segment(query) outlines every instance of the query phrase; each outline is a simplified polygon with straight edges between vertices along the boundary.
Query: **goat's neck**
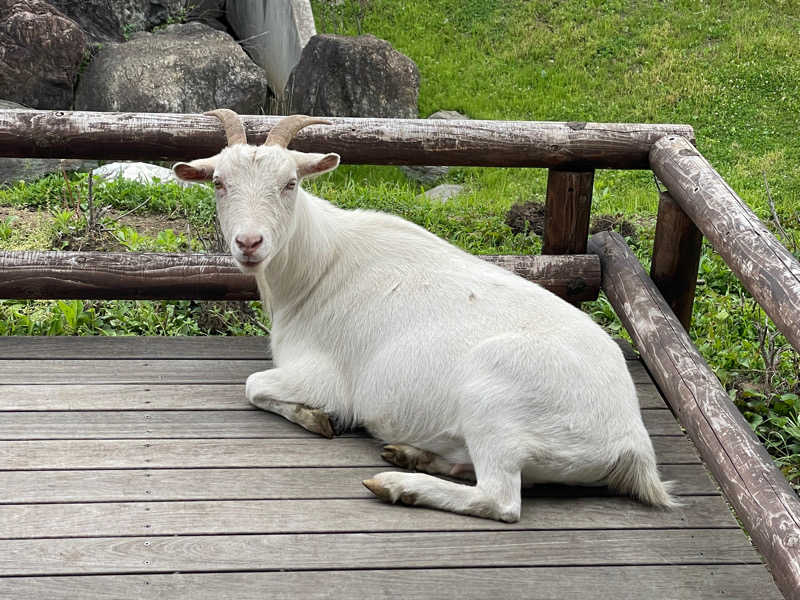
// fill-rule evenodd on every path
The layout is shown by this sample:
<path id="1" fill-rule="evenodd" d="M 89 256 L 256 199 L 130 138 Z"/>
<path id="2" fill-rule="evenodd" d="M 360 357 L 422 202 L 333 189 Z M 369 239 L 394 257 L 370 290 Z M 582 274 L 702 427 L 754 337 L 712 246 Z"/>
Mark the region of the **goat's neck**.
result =
<path id="1" fill-rule="evenodd" d="M 331 266 L 335 259 L 335 229 L 330 219 L 337 209 L 325 201 L 299 189 L 292 224 L 287 241 L 265 269 L 264 280 L 259 282 L 262 299 L 269 307 L 274 316 L 290 314 L 298 307 L 304 303 L 307 297 Z"/>

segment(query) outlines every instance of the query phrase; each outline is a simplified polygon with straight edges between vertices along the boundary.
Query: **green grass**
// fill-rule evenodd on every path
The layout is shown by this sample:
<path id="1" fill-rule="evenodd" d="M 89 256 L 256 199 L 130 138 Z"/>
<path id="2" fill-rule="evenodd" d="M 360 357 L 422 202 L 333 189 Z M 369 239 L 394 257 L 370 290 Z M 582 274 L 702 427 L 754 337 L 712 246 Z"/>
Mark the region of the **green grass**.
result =
<path id="1" fill-rule="evenodd" d="M 734 188 L 761 216 L 767 216 L 762 171 L 766 172 L 777 206 L 787 213 L 800 202 L 800 145 L 796 144 L 800 98 L 800 9 L 796 2 L 621 2 L 569 0 L 557 3 L 534 0 L 433 0 L 424 4 L 407 0 L 370 0 L 362 24 L 363 30 L 387 40 L 417 63 L 421 76 L 419 112 L 423 117 L 439 109 L 455 109 L 478 119 L 687 123 L 695 127 L 699 148 Z M 636 212 L 656 209 L 657 195 L 649 173 L 599 172 L 596 186 L 613 188 L 613 195 L 598 203 L 597 210 Z M 356 34 L 353 2 L 344 2 L 337 11 L 319 0 L 312 2 L 321 32 Z M 544 179 L 539 171 L 505 170 L 498 174 L 480 174 L 517 195 L 542 194 Z M 493 195 L 493 185 L 486 185 L 482 197 Z"/>

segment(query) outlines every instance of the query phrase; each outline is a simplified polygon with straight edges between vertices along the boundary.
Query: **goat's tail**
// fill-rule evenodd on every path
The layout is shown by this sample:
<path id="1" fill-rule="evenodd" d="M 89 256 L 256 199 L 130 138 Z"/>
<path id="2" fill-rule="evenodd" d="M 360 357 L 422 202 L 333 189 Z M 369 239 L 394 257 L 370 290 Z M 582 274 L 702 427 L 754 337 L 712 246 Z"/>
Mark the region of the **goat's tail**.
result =
<path id="1" fill-rule="evenodd" d="M 663 509 L 672 509 L 681 505 L 670 493 L 672 482 L 662 482 L 658 473 L 653 452 L 649 447 L 642 449 L 627 449 L 621 452 L 616 463 L 607 477 L 608 486 L 621 493 L 629 495 L 646 504 Z"/>

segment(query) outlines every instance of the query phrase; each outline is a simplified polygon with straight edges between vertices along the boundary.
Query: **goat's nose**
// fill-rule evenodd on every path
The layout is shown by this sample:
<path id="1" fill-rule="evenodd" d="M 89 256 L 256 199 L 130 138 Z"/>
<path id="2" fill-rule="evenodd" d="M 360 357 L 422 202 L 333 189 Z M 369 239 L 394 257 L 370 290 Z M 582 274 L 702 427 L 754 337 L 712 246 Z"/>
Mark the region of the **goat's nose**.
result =
<path id="1" fill-rule="evenodd" d="M 259 234 L 245 234 L 243 235 L 237 235 L 235 239 L 237 246 L 242 252 L 244 254 L 249 256 L 255 252 L 263 242 L 263 236 Z"/>

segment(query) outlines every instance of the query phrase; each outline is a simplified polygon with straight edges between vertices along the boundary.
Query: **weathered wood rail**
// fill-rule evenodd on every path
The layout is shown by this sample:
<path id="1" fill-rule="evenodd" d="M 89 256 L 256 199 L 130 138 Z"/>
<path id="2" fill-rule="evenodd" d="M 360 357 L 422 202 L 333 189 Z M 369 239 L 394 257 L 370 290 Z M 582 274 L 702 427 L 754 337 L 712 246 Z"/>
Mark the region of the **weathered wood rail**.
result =
<path id="1" fill-rule="evenodd" d="M 600 256 L 603 269 L 603 290 L 631 336 L 660 389 L 692 440 L 757 546 L 765 556 L 777 583 L 787 598 L 800 598 L 800 501 L 765 449 L 693 344 L 685 330 L 623 239 L 618 234 L 605 232 L 591 237 L 589 248 Z"/>
<path id="2" fill-rule="evenodd" d="M 332 125 L 311 127 L 298 134 L 290 147 L 303 151 L 338 152 L 345 163 L 377 164 L 528 167 L 648 169 L 651 144 L 671 133 L 694 140 L 694 130 L 688 125 L 665 125 L 496 121 L 465 120 L 461 121 L 345 118 L 331 118 Z M 213 155 L 227 144 L 220 122 L 213 117 L 186 114 L 119 113 L 17 110 L 0 110 L 0 156 L 17 157 L 92 158 L 154 160 L 185 160 Z M 241 116 L 251 143 L 262 143 L 279 116 Z"/>
<path id="3" fill-rule="evenodd" d="M 786 249 L 689 141 L 679 136 L 670 135 L 660 139 L 653 145 L 650 158 L 653 171 L 668 188 L 671 196 L 705 236 L 793 346 L 800 352 L 800 262 Z M 696 277 L 696 271 L 686 271 L 684 278 Z"/>
<path id="4" fill-rule="evenodd" d="M 200 254 L 74 252 L 0 252 L 0 298 L 31 299 L 137 299 L 258 300 L 258 294 L 253 277 L 241 273 L 230 255 Z M 486 255 L 481 258 L 537 283 L 573 303 L 597 299 L 600 285 L 600 263 L 595 255 L 537 256 L 506 256 Z"/>

